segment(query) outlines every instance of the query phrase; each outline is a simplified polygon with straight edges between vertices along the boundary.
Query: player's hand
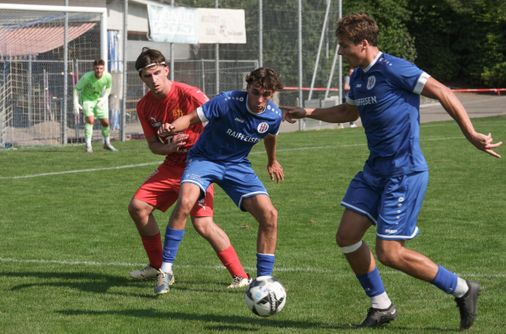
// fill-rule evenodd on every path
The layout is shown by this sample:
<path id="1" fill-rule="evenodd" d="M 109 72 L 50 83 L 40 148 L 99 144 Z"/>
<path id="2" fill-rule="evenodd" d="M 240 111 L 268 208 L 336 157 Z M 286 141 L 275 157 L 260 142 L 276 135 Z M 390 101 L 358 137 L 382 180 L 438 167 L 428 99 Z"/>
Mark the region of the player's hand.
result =
<path id="1" fill-rule="evenodd" d="M 157 133 L 157 135 L 163 138 L 163 137 L 167 137 L 173 135 L 175 135 L 175 127 L 170 123 L 164 123 L 158 128 Z"/>
<path id="2" fill-rule="evenodd" d="M 280 107 L 283 112 L 283 119 L 284 121 L 288 121 L 290 123 L 295 123 L 296 119 L 300 119 L 305 117 L 307 112 L 303 109 L 305 108 L 290 106 L 280 106 Z"/>
<path id="3" fill-rule="evenodd" d="M 497 158 L 501 158 L 501 155 L 494 151 L 494 149 L 502 145 L 502 141 L 500 142 L 495 143 L 493 142 L 493 138 L 491 134 L 486 135 L 479 133 L 475 133 L 474 135 L 469 137 L 469 139 L 474 146 L 480 150 L 484 151 L 492 156 Z"/>
<path id="4" fill-rule="evenodd" d="M 273 182 L 274 180 L 277 184 L 278 183 L 284 180 L 284 172 L 282 167 L 280 163 L 276 160 L 267 166 L 267 170 L 270 177 Z"/>
<path id="5" fill-rule="evenodd" d="M 79 116 L 80 110 L 82 110 L 82 106 L 78 103 L 75 103 L 74 101 L 74 106 L 73 111 L 75 116 Z"/>
<path id="6" fill-rule="evenodd" d="M 187 140 L 189 136 L 188 134 L 184 133 L 179 133 L 169 138 L 168 145 L 170 145 L 169 151 L 173 153 L 184 153 L 188 151 L 184 146 L 187 144 Z"/>
<path id="7" fill-rule="evenodd" d="M 105 106 L 106 100 L 107 102 L 107 97 L 101 97 L 97 99 L 97 106 L 101 109 L 103 109 Z"/>

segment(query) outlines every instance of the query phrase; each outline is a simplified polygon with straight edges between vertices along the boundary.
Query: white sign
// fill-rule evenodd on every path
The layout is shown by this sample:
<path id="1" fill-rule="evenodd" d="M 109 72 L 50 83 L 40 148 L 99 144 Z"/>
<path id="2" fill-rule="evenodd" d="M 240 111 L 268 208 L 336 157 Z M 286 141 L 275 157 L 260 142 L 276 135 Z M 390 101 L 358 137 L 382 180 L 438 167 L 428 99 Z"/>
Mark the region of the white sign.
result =
<path id="1" fill-rule="evenodd" d="M 233 44 L 246 44 L 245 15 L 244 10 L 230 9 L 213 9 L 203 8 L 195 9 L 183 7 L 175 7 L 164 5 L 148 4 L 149 38 L 154 41 L 160 42 L 184 43 L 189 44 L 208 43 L 212 44 L 217 43 L 224 44 L 228 43 Z"/>
<path id="2" fill-rule="evenodd" d="M 168 42 L 177 43 L 198 44 L 198 30 L 199 20 L 198 13 L 195 9 L 191 9 L 183 7 L 174 7 L 162 5 L 147 4 L 148 14 L 149 31 L 148 35 L 151 40 L 158 42 Z"/>

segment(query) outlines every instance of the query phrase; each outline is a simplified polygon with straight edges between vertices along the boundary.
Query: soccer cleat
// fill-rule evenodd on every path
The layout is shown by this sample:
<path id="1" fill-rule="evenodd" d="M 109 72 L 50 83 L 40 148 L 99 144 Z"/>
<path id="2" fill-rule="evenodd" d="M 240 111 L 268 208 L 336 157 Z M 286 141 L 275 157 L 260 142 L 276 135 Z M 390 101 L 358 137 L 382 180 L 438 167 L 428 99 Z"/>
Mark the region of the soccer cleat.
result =
<path id="1" fill-rule="evenodd" d="M 104 148 L 106 150 L 108 150 L 112 152 L 117 152 L 118 150 L 109 143 L 104 143 L 103 149 Z"/>
<path id="2" fill-rule="evenodd" d="M 391 306 L 386 309 L 381 309 L 369 308 L 366 318 L 358 327 L 379 327 L 384 325 L 395 319 L 397 314 L 395 306 L 392 303 Z"/>
<path id="3" fill-rule="evenodd" d="M 173 273 L 166 273 L 160 270 L 159 269 L 156 285 L 155 283 L 154 293 L 158 295 L 168 293 L 170 289 L 170 286 L 174 284 L 174 282 L 175 282 Z"/>
<path id="4" fill-rule="evenodd" d="M 85 144 L 85 152 L 88 153 L 93 153 L 93 150 L 91 145 Z"/>
<path id="5" fill-rule="evenodd" d="M 460 315 L 460 330 L 469 329 L 473 324 L 475 320 L 477 312 L 477 302 L 480 291 L 480 286 L 478 282 L 472 281 L 466 281 L 468 285 L 469 289 L 464 296 L 455 299 Z"/>
<path id="6" fill-rule="evenodd" d="M 156 278 L 158 275 L 159 271 L 149 265 L 147 265 L 147 266 L 139 270 L 132 271 L 129 273 L 130 277 L 139 280 L 148 280 Z"/>
<path id="7" fill-rule="evenodd" d="M 248 274 L 248 277 L 244 278 L 246 277 L 235 276 L 233 279 L 232 283 L 228 286 L 226 287 L 229 289 L 233 289 L 245 287 L 249 285 L 252 281 L 251 277 Z"/>

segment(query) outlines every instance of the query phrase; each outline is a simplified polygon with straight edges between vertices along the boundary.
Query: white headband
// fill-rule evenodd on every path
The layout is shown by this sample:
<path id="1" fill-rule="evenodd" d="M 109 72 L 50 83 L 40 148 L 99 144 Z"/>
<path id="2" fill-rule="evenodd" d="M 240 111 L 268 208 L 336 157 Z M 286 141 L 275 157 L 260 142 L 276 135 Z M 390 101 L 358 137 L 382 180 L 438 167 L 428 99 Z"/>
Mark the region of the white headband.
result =
<path id="1" fill-rule="evenodd" d="M 161 61 L 163 62 L 155 63 L 151 63 L 138 70 L 139 72 L 145 69 L 158 65 L 164 65 L 164 66 L 166 65 L 165 61 Z"/>

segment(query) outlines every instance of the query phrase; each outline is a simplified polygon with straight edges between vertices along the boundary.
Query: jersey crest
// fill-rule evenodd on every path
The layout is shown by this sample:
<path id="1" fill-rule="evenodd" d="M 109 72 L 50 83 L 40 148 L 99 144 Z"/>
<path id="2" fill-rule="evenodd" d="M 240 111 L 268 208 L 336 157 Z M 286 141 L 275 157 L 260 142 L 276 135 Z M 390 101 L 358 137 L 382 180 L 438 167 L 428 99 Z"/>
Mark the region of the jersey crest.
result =
<path id="1" fill-rule="evenodd" d="M 257 128 L 257 132 L 261 134 L 267 132 L 269 128 L 269 126 L 267 122 L 260 122 L 262 123 L 258 124 Z"/>

